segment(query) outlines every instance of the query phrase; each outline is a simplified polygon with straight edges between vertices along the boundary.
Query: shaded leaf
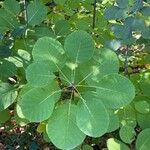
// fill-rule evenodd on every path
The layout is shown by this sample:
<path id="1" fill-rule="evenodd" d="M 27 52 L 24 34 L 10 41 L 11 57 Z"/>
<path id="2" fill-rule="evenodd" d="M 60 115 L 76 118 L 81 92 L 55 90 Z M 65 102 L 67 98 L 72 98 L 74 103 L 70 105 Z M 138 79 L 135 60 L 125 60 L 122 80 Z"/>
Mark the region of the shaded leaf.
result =
<path id="1" fill-rule="evenodd" d="M 8 46 L 4 46 L 0 45 L 0 58 L 6 58 L 10 56 L 11 55 L 11 51 L 9 47 Z"/>
<path id="2" fill-rule="evenodd" d="M 20 6 L 19 2 L 18 2 L 15 0 L 5 0 L 3 6 L 7 12 L 15 16 L 16 14 L 17 16 L 20 11 Z"/>
<path id="3" fill-rule="evenodd" d="M 133 127 L 126 125 L 124 127 L 123 125 L 120 129 L 119 133 L 120 137 L 123 142 L 131 144 L 131 143 L 135 138 L 136 132 L 135 132 Z"/>
<path id="4" fill-rule="evenodd" d="M 58 20 L 55 24 L 55 34 L 58 36 L 63 36 L 67 35 L 70 31 L 70 27 L 69 23 L 65 20 Z"/>
<path id="5" fill-rule="evenodd" d="M 0 63 L 0 79 L 6 82 L 7 81 L 9 77 L 15 76 L 17 71 L 17 67 L 12 63 L 8 61 L 3 61 L 1 65 Z"/>
<path id="6" fill-rule="evenodd" d="M 111 110 L 109 112 L 109 125 L 107 131 L 107 133 L 110 132 L 114 131 L 119 128 L 119 118 L 117 114 Z"/>
<path id="7" fill-rule="evenodd" d="M 141 13 L 145 16 L 149 17 L 150 15 L 150 6 L 146 6 L 142 8 Z"/>
<path id="8" fill-rule="evenodd" d="M 39 1 L 34 1 L 34 2 L 29 4 L 27 8 L 27 10 L 28 24 L 35 26 L 33 25 L 39 25 L 47 16 L 47 10 L 46 6 Z"/>
<path id="9" fill-rule="evenodd" d="M 137 138 L 136 143 L 136 149 L 139 150 L 149 150 L 150 144 L 150 128 L 149 128 L 147 129 L 146 129 L 141 132 L 140 133 Z"/>
<path id="10" fill-rule="evenodd" d="M 8 85 L 10 84 L 4 83 L 0 83 L 0 111 L 2 111 L 7 108 L 15 101 L 17 97 L 17 93 L 16 89 L 12 86 Z"/>
<path id="11" fill-rule="evenodd" d="M 118 0 L 116 1 L 119 8 L 127 8 L 129 3 L 129 0 Z"/>
<path id="12" fill-rule="evenodd" d="M 6 110 L 0 111 L 0 124 L 4 123 L 8 120 L 11 118 L 9 117 L 11 117 L 8 109 L 4 109 Z"/>
<path id="13" fill-rule="evenodd" d="M 106 9 L 104 14 L 107 20 L 108 20 L 123 19 L 127 17 L 127 10 L 123 9 L 118 8 L 120 7 L 114 6 L 110 6 L 112 7 L 109 7 Z"/>
<path id="14" fill-rule="evenodd" d="M 59 5 L 64 5 L 66 1 L 67 0 L 54 0 L 55 3 Z"/>
<path id="15" fill-rule="evenodd" d="M 135 109 L 139 112 L 143 114 L 149 113 L 150 111 L 150 105 L 147 101 L 141 100 L 142 101 L 135 102 Z"/>

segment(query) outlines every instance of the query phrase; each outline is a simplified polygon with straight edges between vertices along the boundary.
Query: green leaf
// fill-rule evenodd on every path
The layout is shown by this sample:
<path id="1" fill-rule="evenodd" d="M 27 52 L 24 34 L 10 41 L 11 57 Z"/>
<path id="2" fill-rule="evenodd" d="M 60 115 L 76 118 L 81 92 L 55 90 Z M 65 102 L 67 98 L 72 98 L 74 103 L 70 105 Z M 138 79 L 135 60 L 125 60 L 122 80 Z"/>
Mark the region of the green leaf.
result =
<path id="1" fill-rule="evenodd" d="M 30 64 L 27 69 L 26 72 L 26 77 L 28 82 L 33 86 L 45 86 L 49 84 L 53 81 L 55 77 L 53 73 L 52 73 L 50 68 L 49 65 L 44 62 L 37 62 Z"/>
<path id="2" fill-rule="evenodd" d="M 28 24 L 33 26 L 35 25 L 39 25 L 47 16 L 47 7 L 39 1 L 35 0 L 34 2 L 29 4 L 27 8 L 27 12 Z"/>
<path id="3" fill-rule="evenodd" d="M 104 76 L 105 75 L 114 73 L 118 73 L 119 71 L 119 61 L 117 56 L 116 53 L 109 49 L 105 48 L 99 48 L 101 49 L 97 49 L 95 52 L 94 56 L 94 60 L 96 61 L 99 72 L 98 74 L 99 74 L 98 76 L 99 78 Z"/>
<path id="4" fill-rule="evenodd" d="M 73 83 L 75 85 L 80 81 L 82 80 L 82 75 L 80 73 L 79 69 L 79 65 L 74 63 L 75 62 L 72 62 L 68 60 L 69 61 L 66 61 L 65 65 L 62 69 L 62 72 L 60 72 L 60 77 L 62 81 L 63 84 L 69 84 L 67 83 L 71 84 Z"/>
<path id="5" fill-rule="evenodd" d="M 59 90 L 55 82 L 53 82 L 53 83 L 46 87 L 40 88 L 31 88 L 31 90 L 27 90 L 27 92 L 22 95 L 19 102 L 19 106 L 21 107 L 21 110 L 26 119 L 30 121 L 31 122 L 40 122 L 45 120 L 48 119 L 51 115 L 53 111 L 55 102 L 59 99 L 61 90 Z"/>
<path id="6" fill-rule="evenodd" d="M 8 61 L 16 65 L 16 67 L 21 68 L 21 67 L 26 68 L 29 64 L 31 59 L 31 55 L 28 51 L 27 52 L 25 47 L 25 50 L 21 49 L 20 49 L 19 45 L 18 47 L 16 46 L 15 49 L 19 49 L 18 50 L 16 55 L 18 56 L 12 56 L 11 58 L 11 56 L 8 58 L 7 59 Z M 21 44 L 23 43 L 19 43 L 20 45 Z M 18 44 L 17 42 L 16 45 L 17 45 Z"/>
<path id="7" fill-rule="evenodd" d="M 150 4 L 150 0 L 147 0 L 147 3 Z"/>
<path id="8" fill-rule="evenodd" d="M 150 39 L 150 26 L 146 27 L 142 32 L 142 37 L 145 39 Z"/>
<path id="9" fill-rule="evenodd" d="M 8 79 L 8 77 L 12 77 L 12 76 L 16 75 L 17 70 L 16 66 L 12 63 L 8 61 L 3 61 L 1 65 L 0 63 L 0 80 L 7 81 Z"/>
<path id="10" fill-rule="evenodd" d="M 58 20 L 55 25 L 55 29 L 54 27 L 55 30 L 55 34 L 58 36 L 63 36 L 67 35 L 70 31 L 70 26 L 68 22 L 69 21 L 63 20 Z"/>
<path id="11" fill-rule="evenodd" d="M 118 24 L 114 25 L 112 28 L 112 32 L 113 31 L 116 37 L 116 38 L 123 39 L 131 38 L 132 36 L 132 31 L 130 27 L 131 26 L 123 25 L 116 25 Z"/>
<path id="12" fill-rule="evenodd" d="M 65 58 L 64 53 L 65 53 L 62 46 L 60 42 L 59 42 L 55 39 L 48 37 L 42 37 L 44 38 L 40 38 L 35 44 L 32 52 L 34 61 L 44 61 L 49 63 L 51 70 L 51 71 L 55 71 L 61 67 L 62 67 L 63 67 L 62 63 L 66 60 L 66 56 Z M 61 66 L 60 65 L 58 64 L 61 64 Z M 61 59 L 61 63 L 60 61 Z M 59 68 L 58 66 L 59 65 Z"/>
<path id="13" fill-rule="evenodd" d="M 118 0 L 116 1 L 119 8 L 127 8 L 129 3 L 129 0 Z"/>
<path id="14" fill-rule="evenodd" d="M 76 124 L 76 120 L 77 106 L 74 105 L 69 103 L 68 103 L 58 106 L 50 118 L 48 122 L 47 129 L 47 133 L 49 137 L 53 144 L 59 148 L 60 149 L 64 149 L 64 150 L 68 149 L 72 149 L 78 146 L 82 143 L 86 136 L 80 131 Z"/>
<path id="15" fill-rule="evenodd" d="M 45 132 L 46 128 L 46 123 L 42 122 L 41 122 L 38 126 L 36 130 L 37 130 L 38 133 L 42 133 Z"/>
<path id="16" fill-rule="evenodd" d="M 23 118 L 21 118 L 16 114 L 15 113 L 14 118 L 17 124 L 21 126 L 22 127 L 28 125 L 30 123 L 27 119 Z"/>
<path id="17" fill-rule="evenodd" d="M 77 106 L 78 106 L 77 117 L 76 122 L 77 120 L 77 125 L 82 132 L 89 136 L 96 137 L 102 136 L 102 135 L 106 133 L 108 128 L 109 122 L 109 116 L 107 111 L 105 107 L 101 101 L 95 97 L 95 94 L 93 93 L 85 92 L 83 98 L 80 94 L 80 100 Z"/>
<path id="18" fill-rule="evenodd" d="M 114 74 L 109 74 L 111 75 L 107 75 L 102 78 L 97 85 L 98 86 L 95 86 L 99 99 L 101 99 L 106 106 L 106 107 L 111 108 L 119 108 L 125 106 L 130 103 L 133 99 L 135 95 L 135 90 L 133 85 L 130 80 L 120 75 Z"/>
<path id="19" fill-rule="evenodd" d="M 119 127 L 119 118 L 117 114 L 111 110 L 109 112 L 109 125 L 107 131 L 107 133 L 117 130 Z"/>
<path id="20" fill-rule="evenodd" d="M 109 41 L 106 41 L 105 43 L 105 47 L 107 47 L 115 51 L 117 51 L 121 46 L 122 45 L 120 40 L 113 40 Z"/>
<path id="21" fill-rule="evenodd" d="M 143 6 L 143 1 L 135 0 L 131 0 L 133 1 L 129 1 L 133 3 L 131 5 L 133 6 L 130 8 L 132 13 L 134 14 L 138 13 L 136 12 L 139 11 Z"/>
<path id="22" fill-rule="evenodd" d="M 6 58 L 10 56 L 11 55 L 11 51 L 9 47 L 8 46 L 4 46 L 0 45 L 0 58 Z"/>
<path id="23" fill-rule="evenodd" d="M 5 0 L 3 6 L 7 12 L 15 16 L 19 14 L 18 13 L 20 12 L 20 6 L 19 2 L 18 2 L 15 0 Z"/>
<path id="24" fill-rule="evenodd" d="M 136 143 L 136 149 L 139 150 L 149 150 L 150 144 L 150 128 L 149 128 L 147 129 L 146 129 L 141 132 L 140 133 L 137 138 Z"/>
<path id="25" fill-rule="evenodd" d="M 0 11 L 0 27 L 5 31 L 9 29 L 15 29 L 18 25 L 18 23 L 15 17 L 11 15 L 5 10 L 1 8 Z"/>
<path id="26" fill-rule="evenodd" d="M 90 84 L 92 81 L 99 82 L 100 78 L 101 78 L 106 75 L 114 73 L 118 73 L 119 71 L 119 63 L 117 55 L 112 50 L 105 48 L 99 48 L 101 49 L 96 49 L 93 57 L 94 59 L 94 61 L 92 61 L 92 60 L 87 63 L 81 64 L 79 67 L 80 71 L 84 78 L 83 77 L 83 82 L 84 80 L 86 81 Z"/>
<path id="27" fill-rule="evenodd" d="M 82 146 L 81 150 L 94 150 L 92 146 L 85 144 L 87 145 L 82 145 Z"/>
<path id="28" fill-rule="evenodd" d="M 76 29 L 81 30 L 88 30 L 89 28 L 89 23 L 85 20 L 78 20 L 76 23 Z"/>
<path id="29" fill-rule="evenodd" d="M 127 125 L 135 128 L 137 124 L 136 119 L 136 112 L 132 106 L 130 105 L 127 106 L 119 110 L 117 114 L 118 114 L 120 122 L 119 120 L 120 123 L 120 126 L 124 126 Z"/>
<path id="30" fill-rule="evenodd" d="M 146 114 L 143 114 L 137 113 L 137 120 L 138 124 L 142 130 L 143 129 L 150 128 L 150 113 Z"/>
<path id="31" fill-rule="evenodd" d="M 66 1 L 67 0 L 54 0 L 55 3 L 59 5 L 64 5 Z"/>
<path id="32" fill-rule="evenodd" d="M 65 43 L 64 45 L 66 52 L 71 59 L 72 57 L 72 60 L 76 63 L 87 62 L 85 61 L 91 60 L 89 59 L 93 56 L 94 48 L 95 50 L 93 40 L 91 36 L 87 32 L 83 31 L 76 31 L 67 36 L 66 40 L 65 38 Z"/>
<path id="33" fill-rule="evenodd" d="M 22 112 L 21 108 L 19 104 L 17 104 L 16 107 L 16 115 L 21 119 L 25 119 L 25 117 Z M 22 91 L 21 90 L 21 92 L 22 92 Z"/>
<path id="34" fill-rule="evenodd" d="M 146 29 L 144 28 L 147 28 L 143 19 L 135 19 L 137 18 L 133 19 L 132 23 L 129 22 L 134 32 L 135 31 L 140 31 L 140 32 L 144 30 Z"/>
<path id="35" fill-rule="evenodd" d="M 127 17 L 127 10 L 125 9 L 120 9 L 120 8 L 116 6 L 112 6 L 110 7 L 109 7 L 106 9 L 104 14 L 107 20 L 108 20 L 123 19 Z"/>
<path id="36" fill-rule="evenodd" d="M 20 37 L 22 34 L 23 36 L 23 34 L 26 30 L 26 26 L 25 25 L 21 25 L 17 27 L 11 32 L 11 36 L 14 38 Z"/>
<path id="37" fill-rule="evenodd" d="M 32 32 L 31 35 L 32 36 L 34 37 L 32 38 L 37 38 L 37 39 L 41 38 L 45 36 L 48 36 L 53 38 L 57 37 L 53 34 L 55 33 L 52 31 L 53 30 L 45 26 L 37 26 L 33 29 L 35 29 L 33 34 Z"/>
<path id="38" fill-rule="evenodd" d="M 150 15 L 150 6 L 146 6 L 141 9 L 141 13 L 145 16 L 149 17 Z"/>
<path id="39" fill-rule="evenodd" d="M 110 138 L 109 140 L 108 138 L 107 144 L 108 150 L 130 150 L 129 147 L 120 141 L 116 139 L 112 138 Z"/>
<path id="40" fill-rule="evenodd" d="M 68 0 L 67 3 L 68 7 L 72 10 L 78 9 L 80 6 L 80 2 L 83 0 Z"/>
<path id="41" fill-rule="evenodd" d="M 8 85 L 10 84 L 4 83 L 0 83 L 0 111 L 2 111 L 7 108 L 15 101 L 17 97 L 17 93 L 16 89 L 12 86 Z"/>
<path id="42" fill-rule="evenodd" d="M 135 109 L 139 112 L 143 114 L 149 113 L 150 111 L 150 104 L 146 101 L 142 100 L 134 103 L 135 105 Z"/>
<path id="43" fill-rule="evenodd" d="M 4 109 L 6 110 L 0 111 L 0 124 L 4 123 L 8 120 L 10 119 L 10 114 L 8 109 Z"/>
<path id="44" fill-rule="evenodd" d="M 120 137 L 122 141 L 126 143 L 131 144 L 131 143 L 135 138 L 136 132 L 135 132 L 133 127 L 126 125 L 124 126 L 122 126 L 119 132 Z"/>
<path id="45" fill-rule="evenodd" d="M 145 72 L 145 74 L 144 72 L 142 76 L 139 84 L 140 84 L 140 87 L 144 95 L 150 97 L 150 91 L 149 93 L 150 85 L 150 72 Z"/>

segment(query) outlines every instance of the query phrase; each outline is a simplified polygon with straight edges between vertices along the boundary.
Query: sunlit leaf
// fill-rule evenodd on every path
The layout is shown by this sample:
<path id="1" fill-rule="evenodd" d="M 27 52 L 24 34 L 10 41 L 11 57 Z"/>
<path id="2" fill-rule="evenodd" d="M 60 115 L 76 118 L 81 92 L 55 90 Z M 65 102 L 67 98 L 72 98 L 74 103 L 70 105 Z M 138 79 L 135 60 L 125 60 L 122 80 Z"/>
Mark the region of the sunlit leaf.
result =
<path id="1" fill-rule="evenodd" d="M 120 141 L 116 139 L 112 138 L 110 138 L 109 140 L 108 138 L 107 144 L 108 150 L 130 150 L 129 147 Z"/>
<path id="2" fill-rule="evenodd" d="M 49 37 L 43 37 L 38 40 L 34 46 L 32 53 L 33 55 L 33 59 L 36 61 L 46 61 L 50 64 L 51 70 L 52 71 L 57 70 L 58 68 L 58 64 L 60 64 L 60 60 L 61 58 L 61 63 L 63 63 L 63 61 L 62 60 L 66 58 L 63 56 L 64 52 L 63 48 L 61 44 L 61 43 L 54 39 Z M 61 66 L 62 68 L 62 65 Z"/>
<path id="3" fill-rule="evenodd" d="M 53 73 L 51 71 L 51 67 L 50 69 L 49 65 L 44 62 L 35 62 L 37 63 L 33 63 L 30 65 L 29 66 L 26 71 L 26 76 L 27 80 L 31 85 L 36 86 L 45 86 L 49 84 L 53 81 L 55 77 Z"/>
<path id="4" fill-rule="evenodd" d="M 85 134 L 93 137 L 97 137 L 101 136 L 106 133 L 107 129 L 108 129 L 109 121 L 109 116 L 107 110 L 101 101 L 96 98 L 94 93 L 89 93 L 89 92 L 87 93 L 83 93 L 86 95 L 82 96 L 84 97 L 80 96 L 80 101 L 77 106 L 78 106 L 77 117 L 77 124 L 80 130 L 85 133 Z"/>
<path id="5" fill-rule="evenodd" d="M 66 103 L 56 108 L 56 109 L 50 118 L 47 127 L 47 133 L 52 142 L 59 148 L 64 150 L 68 149 L 72 149 L 78 146 L 82 143 L 85 138 L 85 136 L 79 129 L 76 124 L 76 120 L 77 106 L 76 106 L 72 104 Z M 61 127 L 61 131 L 60 129 Z"/>
<path id="6" fill-rule="evenodd" d="M 89 60 L 92 56 L 95 48 L 94 49 L 94 44 L 92 38 L 89 34 L 84 31 L 76 31 L 67 36 L 67 38 L 66 38 L 64 46 L 67 54 L 68 54 L 68 56 L 72 58 L 76 63 L 85 62 Z"/>
<path id="7" fill-rule="evenodd" d="M 22 96 L 19 102 L 20 107 L 23 114 L 29 121 L 34 122 L 40 122 L 45 120 L 49 118 L 51 115 L 53 111 L 55 103 L 59 98 L 61 90 L 59 90 L 55 82 L 54 83 L 49 85 L 48 87 L 38 88 L 33 88 L 30 90 L 29 90 L 24 94 Z"/>

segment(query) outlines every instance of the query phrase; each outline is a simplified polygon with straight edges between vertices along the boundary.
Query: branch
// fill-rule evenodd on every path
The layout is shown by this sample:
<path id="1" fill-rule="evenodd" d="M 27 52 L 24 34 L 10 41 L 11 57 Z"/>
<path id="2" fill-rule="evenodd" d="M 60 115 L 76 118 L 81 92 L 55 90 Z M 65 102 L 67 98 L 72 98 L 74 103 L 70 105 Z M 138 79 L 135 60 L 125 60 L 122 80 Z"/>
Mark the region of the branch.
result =
<path id="1" fill-rule="evenodd" d="M 93 25 L 92 23 L 93 30 L 95 28 L 96 18 L 96 6 L 97 0 L 94 0 L 94 4 L 93 7 L 94 5 L 93 14 Z"/>
<path id="2" fill-rule="evenodd" d="M 26 25 L 28 25 L 28 21 L 27 12 L 27 1 L 25 0 L 23 0 L 24 8 L 24 14 Z"/>

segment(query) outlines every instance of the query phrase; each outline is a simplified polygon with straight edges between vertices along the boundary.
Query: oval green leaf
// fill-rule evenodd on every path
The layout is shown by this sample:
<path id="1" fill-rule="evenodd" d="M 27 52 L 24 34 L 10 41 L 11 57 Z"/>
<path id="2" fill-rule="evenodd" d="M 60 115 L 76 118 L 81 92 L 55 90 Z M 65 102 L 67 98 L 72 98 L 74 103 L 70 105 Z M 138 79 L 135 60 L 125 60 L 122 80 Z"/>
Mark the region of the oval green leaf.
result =
<path id="1" fill-rule="evenodd" d="M 96 88 L 97 94 L 99 98 L 100 99 L 101 99 L 106 106 L 106 107 L 113 108 L 119 108 L 125 106 L 131 102 L 134 98 L 135 94 L 135 90 L 133 85 L 130 80 L 123 76 L 116 74 L 111 74 L 104 76 L 99 82 L 97 85 L 98 86 L 92 86 Z"/>
<path id="2" fill-rule="evenodd" d="M 34 1 L 34 2 L 29 4 L 27 8 L 27 12 L 28 24 L 33 25 L 37 25 L 41 23 L 47 16 L 47 10 L 46 6 L 39 1 Z"/>
<path id="3" fill-rule="evenodd" d="M 43 61 L 48 62 L 51 68 L 51 71 L 57 70 L 58 69 L 59 70 L 58 64 L 61 62 L 61 67 L 64 65 L 62 65 L 65 60 L 64 53 L 65 53 L 62 46 L 60 42 L 55 39 L 48 37 L 44 37 L 42 38 L 41 38 L 35 43 L 32 53 L 34 61 Z"/>
<path id="4" fill-rule="evenodd" d="M 107 133 L 112 132 L 118 129 L 119 127 L 119 118 L 117 114 L 111 110 L 109 112 L 109 116 L 110 120 L 109 121 L 109 125 L 107 131 Z"/>
<path id="5" fill-rule="evenodd" d="M 21 109 L 23 116 L 25 116 L 25 118 L 31 122 L 40 122 L 45 120 L 49 118 L 53 111 L 55 102 L 59 99 L 61 90 L 59 90 L 55 82 L 53 82 L 49 87 L 37 88 L 33 88 L 22 95 L 19 102 L 19 105 Z"/>
<path id="6" fill-rule="evenodd" d="M 122 141 L 126 143 L 131 144 L 131 143 L 135 138 L 136 132 L 134 131 L 134 127 L 133 127 L 126 125 L 124 127 L 123 125 L 120 129 L 119 134 Z"/>
<path id="7" fill-rule="evenodd" d="M 150 146 L 150 128 L 148 128 L 146 129 L 141 132 L 140 133 L 137 138 L 136 143 L 136 150 L 149 150 Z"/>
<path id="8" fill-rule="evenodd" d="M 79 63 L 88 61 L 93 55 L 94 49 L 95 49 L 94 47 L 94 43 L 92 37 L 87 32 L 83 31 L 76 31 L 67 36 L 66 40 L 65 38 L 65 43 L 64 45 L 66 52 L 70 58 L 71 58 L 75 61 L 73 62 Z"/>
<path id="9" fill-rule="evenodd" d="M 77 124 L 81 131 L 87 135 L 90 136 L 94 137 L 98 137 L 106 133 L 108 128 L 109 122 L 109 115 L 103 103 L 98 99 L 97 100 L 94 93 L 87 92 L 89 93 L 84 93 L 86 94 L 82 97 L 80 94 L 80 100 L 78 104 L 78 109 L 76 118 Z"/>
<path id="10" fill-rule="evenodd" d="M 60 149 L 66 150 L 67 149 L 72 149 L 78 146 L 82 143 L 86 136 L 80 131 L 76 124 L 76 118 L 77 106 L 74 105 L 69 103 L 68 103 L 58 106 L 50 118 L 47 127 L 47 133 L 52 143 Z"/>
<path id="11" fill-rule="evenodd" d="M 30 84 L 33 86 L 45 86 L 49 84 L 53 81 L 55 77 L 50 68 L 48 64 L 44 62 L 37 62 L 30 64 L 27 69 L 26 72 L 26 76 L 27 80 L 29 83 Z"/>
<path id="12" fill-rule="evenodd" d="M 141 100 L 143 101 L 139 101 L 134 103 L 135 107 L 135 109 L 139 112 L 143 114 L 146 114 L 150 112 L 150 105 L 147 101 Z"/>

